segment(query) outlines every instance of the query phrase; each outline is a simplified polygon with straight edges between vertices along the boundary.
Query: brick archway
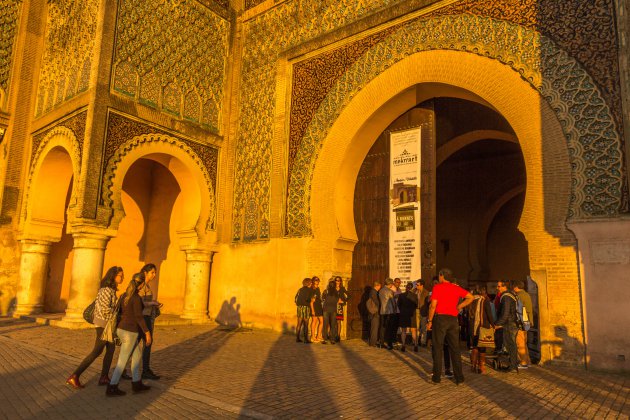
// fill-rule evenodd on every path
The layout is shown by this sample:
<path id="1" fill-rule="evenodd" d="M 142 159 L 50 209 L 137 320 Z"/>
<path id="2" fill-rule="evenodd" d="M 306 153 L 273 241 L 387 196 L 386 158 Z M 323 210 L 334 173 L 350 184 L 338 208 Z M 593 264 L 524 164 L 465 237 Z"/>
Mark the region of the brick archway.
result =
<path id="1" fill-rule="evenodd" d="M 352 251 L 357 238 L 354 226 L 353 205 L 354 186 L 361 163 L 376 138 L 391 121 L 408 109 L 431 97 L 423 97 L 423 85 L 436 83 L 458 88 L 476 95 L 494 107 L 512 126 L 523 152 L 527 176 L 526 199 L 519 227 L 529 244 L 530 254 L 530 269 L 547 271 L 547 283 L 541 286 L 553 290 L 552 297 L 564 309 L 548 314 L 548 328 L 553 324 L 564 324 L 572 336 L 582 340 L 582 322 L 579 316 L 570 321 L 563 318 L 562 311 L 580 312 L 578 273 L 574 249 L 575 239 L 565 226 L 571 200 L 571 166 L 566 139 L 559 121 L 549 104 L 520 75 L 498 61 L 459 51 L 432 50 L 413 55 L 395 64 L 365 85 L 351 100 L 336 119 L 325 137 L 313 171 L 310 202 L 312 219 L 313 238 L 309 247 L 309 271 L 316 272 L 331 270 L 351 276 Z M 542 329 L 541 334 L 543 340 L 553 338 L 551 330 Z M 572 287 L 558 287 L 569 279 L 576 284 Z"/>

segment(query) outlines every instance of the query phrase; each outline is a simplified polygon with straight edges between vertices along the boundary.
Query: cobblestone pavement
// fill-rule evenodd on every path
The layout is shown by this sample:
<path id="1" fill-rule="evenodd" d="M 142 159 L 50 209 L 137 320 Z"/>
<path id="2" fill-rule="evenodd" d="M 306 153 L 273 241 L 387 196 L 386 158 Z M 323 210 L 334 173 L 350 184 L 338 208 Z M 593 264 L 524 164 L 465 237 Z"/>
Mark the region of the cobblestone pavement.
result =
<path id="1" fill-rule="evenodd" d="M 630 418 L 630 377 L 559 367 L 534 367 L 517 375 L 494 372 L 484 376 L 466 372 L 466 382 L 458 386 L 447 380 L 438 385 L 430 385 L 431 358 L 424 348 L 419 353 L 382 350 L 368 347 L 360 340 L 350 340 L 337 345 L 297 344 L 292 336 L 264 331 L 228 331 L 212 326 L 160 326 L 156 328 L 152 360 L 153 369 L 164 377 L 151 385 L 158 386 L 145 394 L 106 399 L 103 388 L 96 385 L 100 359 L 81 377 L 87 388 L 78 392 L 64 386 L 64 380 L 91 348 L 94 332 L 90 330 L 68 330 L 0 317 L 0 412 L 7 418 L 92 418 L 112 417 L 203 418 L 296 418 L 491 418 Z M 120 388 L 128 390 L 130 384 L 123 381 Z"/>

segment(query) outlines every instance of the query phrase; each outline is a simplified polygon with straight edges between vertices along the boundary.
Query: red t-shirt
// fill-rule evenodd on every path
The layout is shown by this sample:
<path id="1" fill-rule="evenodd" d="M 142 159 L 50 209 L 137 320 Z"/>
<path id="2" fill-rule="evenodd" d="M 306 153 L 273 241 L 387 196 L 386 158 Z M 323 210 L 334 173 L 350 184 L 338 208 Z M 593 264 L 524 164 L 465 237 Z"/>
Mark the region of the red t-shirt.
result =
<path id="1" fill-rule="evenodd" d="M 433 288 L 431 296 L 431 301 L 437 301 L 437 305 L 435 311 L 435 315 L 446 315 L 457 316 L 458 314 L 457 306 L 460 298 L 463 298 L 467 296 L 469 292 L 459 286 L 445 282 L 436 284 Z"/>

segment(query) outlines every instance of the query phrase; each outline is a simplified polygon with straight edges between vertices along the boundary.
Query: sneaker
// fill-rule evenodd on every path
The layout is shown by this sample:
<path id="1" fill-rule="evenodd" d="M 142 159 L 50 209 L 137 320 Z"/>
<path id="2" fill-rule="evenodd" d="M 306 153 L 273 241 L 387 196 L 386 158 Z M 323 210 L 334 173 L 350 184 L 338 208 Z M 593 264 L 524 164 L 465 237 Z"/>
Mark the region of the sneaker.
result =
<path id="1" fill-rule="evenodd" d="M 322 339 L 321 344 L 325 344 L 323 345 L 327 344 L 327 341 L 325 340 L 323 340 Z"/>
<path id="2" fill-rule="evenodd" d="M 518 369 L 528 369 L 529 367 L 529 365 L 528 364 L 522 365 L 519 364 L 518 367 Z"/>
<path id="3" fill-rule="evenodd" d="M 302 341 L 300 338 L 296 338 L 296 342 L 299 343 L 303 342 Z"/>
<path id="4" fill-rule="evenodd" d="M 454 376 L 452 372 L 453 371 L 448 370 L 446 371 L 445 372 L 445 377 L 448 378 L 453 378 Z"/>

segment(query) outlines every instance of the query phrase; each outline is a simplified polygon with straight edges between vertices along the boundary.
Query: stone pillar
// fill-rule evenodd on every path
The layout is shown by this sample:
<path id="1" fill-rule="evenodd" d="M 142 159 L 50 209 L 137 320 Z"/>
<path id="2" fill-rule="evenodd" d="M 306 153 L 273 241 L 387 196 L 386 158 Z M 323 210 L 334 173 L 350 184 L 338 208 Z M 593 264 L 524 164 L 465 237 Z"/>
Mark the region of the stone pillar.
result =
<path id="1" fill-rule="evenodd" d="M 84 309 L 94 300 L 98 291 L 103 271 L 104 257 L 106 247 L 109 237 L 104 235 L 89 233 L 73 233 L 74 246 L 73 251 L 74 255 L 73 259 L 70 289 L 68 304 L 65 315 L 63 319 L 64 323 L 69 323 L 84 322 L 82 317 Z"/>
<path id="2" fill-rule="evenodd" d="M 630 217 L 620 217 L 615 219 L 594 220 L 572 222 L 567 225 L 576 235 L 578 242 L 585 328 L 586 354 L 586 363 L 589 368 L 630 372 L 630 336 L 626 332 L 630 323 L 630 314 L 628 310 L 630 299 L 629 277 L 630 269 Z"/>
<path id="3" fill-rule="evenodd" d="M 43 240 L 23 239 L 21 243 L 20 276 L 20 282 L 17 297 L 17 307 L 14 316 L 42 313 L 43 309 L 44 299 L 49 270 L 48 263 L 51 245 L 51 242 Z"/>
<path id="4" fill-rule="evenodd" d="M 211 252 L 204 250 L 185 250 L 186 254 L 186 278 L 183 313 L 180 317 L 199 321 L 207 320 L 208 312 L 209 284 L 210 280 Z"/>

